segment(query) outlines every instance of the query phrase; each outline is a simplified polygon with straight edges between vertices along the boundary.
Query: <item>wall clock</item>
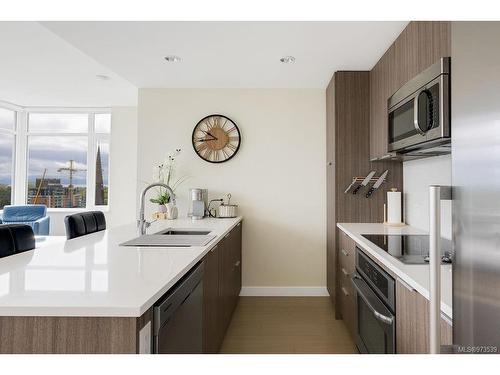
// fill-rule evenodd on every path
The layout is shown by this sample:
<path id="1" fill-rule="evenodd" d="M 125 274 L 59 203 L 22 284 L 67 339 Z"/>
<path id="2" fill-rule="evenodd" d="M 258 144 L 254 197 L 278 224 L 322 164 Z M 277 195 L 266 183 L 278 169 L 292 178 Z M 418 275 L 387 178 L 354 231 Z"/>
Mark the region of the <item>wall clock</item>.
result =
<path id="1" fill-rule="evenodd" d="M 192 142 L 195 152 L 204 160 L 211 163 L 221 163 L 229 160 L 237 154 L 241 143 L 241 135 L 238 127 L 232 120 L 225 116 L 217 114 L 213 114 L 201 119 L 195 127 L 192 134 Z"/>

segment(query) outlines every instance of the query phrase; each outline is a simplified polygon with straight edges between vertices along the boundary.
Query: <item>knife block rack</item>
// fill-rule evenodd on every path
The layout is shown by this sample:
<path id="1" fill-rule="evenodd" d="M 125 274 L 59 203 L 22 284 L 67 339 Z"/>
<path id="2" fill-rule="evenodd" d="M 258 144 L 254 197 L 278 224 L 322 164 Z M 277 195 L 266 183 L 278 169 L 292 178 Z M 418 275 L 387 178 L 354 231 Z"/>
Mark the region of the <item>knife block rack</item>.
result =
<path id="1" fill-rule="evenodd" d="M 358 177 L 353 177 L 349 190 L 344 191 L 345 194 L 348 194 L 355 185 L 356 181 L 357 182 L 361 183 L 365 178 L 366 177 L 362 177 L 356 176 Z M 369 183 L 374 183 L 378 180 L 380 176 L 375 176 L 370 179 Z M 384 179 L 383 184 L 387 183 L 386 179 Z"/>

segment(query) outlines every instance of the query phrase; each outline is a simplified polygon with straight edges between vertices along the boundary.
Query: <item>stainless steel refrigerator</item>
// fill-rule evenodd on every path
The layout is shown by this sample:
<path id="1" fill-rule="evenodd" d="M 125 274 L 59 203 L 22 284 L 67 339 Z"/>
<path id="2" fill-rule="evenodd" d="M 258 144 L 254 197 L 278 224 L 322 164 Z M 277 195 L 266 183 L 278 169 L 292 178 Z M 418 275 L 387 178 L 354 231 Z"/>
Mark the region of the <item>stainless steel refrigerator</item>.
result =
<path id="1" fill-rule="evenodd" d="M 452 22 L 452 65 L 451 69 L 452 139 L 452 165 L 453 237 L 455 253 L 455 261 L 453 265 L 453 340 L 455 352 L 500 352 L 500 22 Z"/>

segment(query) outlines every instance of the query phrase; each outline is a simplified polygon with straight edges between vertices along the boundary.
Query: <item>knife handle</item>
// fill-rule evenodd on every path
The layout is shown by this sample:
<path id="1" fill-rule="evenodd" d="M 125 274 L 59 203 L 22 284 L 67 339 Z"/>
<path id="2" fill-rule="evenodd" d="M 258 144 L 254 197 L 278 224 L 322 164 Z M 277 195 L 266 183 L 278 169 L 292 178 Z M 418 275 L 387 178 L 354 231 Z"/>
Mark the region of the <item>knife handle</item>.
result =
<path id="1" fill-rule="evenodd" d="M 369 198 L 375 190 L 375 188 L 373 187 L 371 187 L 366 194 L 366 198 Z"/>
<path id="2" fill-rule="evenodd" d="M 359 191 L 362 186 L 360 183 L 353 191 L 352 193 L 355 195 Z"/>

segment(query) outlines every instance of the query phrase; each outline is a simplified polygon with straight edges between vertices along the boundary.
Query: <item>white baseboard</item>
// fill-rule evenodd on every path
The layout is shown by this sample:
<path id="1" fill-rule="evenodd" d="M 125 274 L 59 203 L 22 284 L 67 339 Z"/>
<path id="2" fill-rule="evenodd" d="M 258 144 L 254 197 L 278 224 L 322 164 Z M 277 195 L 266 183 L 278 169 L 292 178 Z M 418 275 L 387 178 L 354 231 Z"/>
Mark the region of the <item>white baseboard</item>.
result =
<path id="1" fill-rule="evenodd" d="M 242 287 L 240 294 L 240 296 L 292 296 L 296 297 L 303 296 L 329 296 L 328 292 L 326 287 Z"/>

